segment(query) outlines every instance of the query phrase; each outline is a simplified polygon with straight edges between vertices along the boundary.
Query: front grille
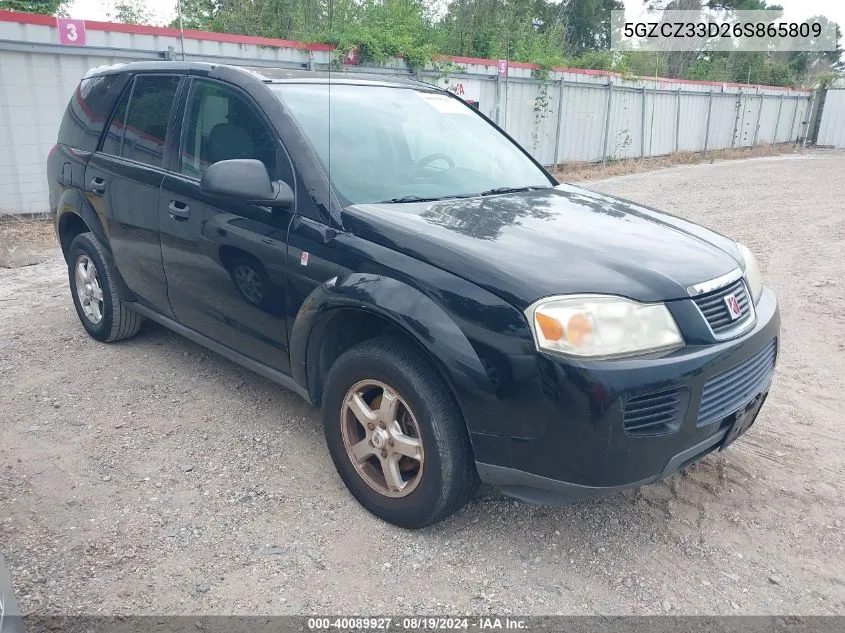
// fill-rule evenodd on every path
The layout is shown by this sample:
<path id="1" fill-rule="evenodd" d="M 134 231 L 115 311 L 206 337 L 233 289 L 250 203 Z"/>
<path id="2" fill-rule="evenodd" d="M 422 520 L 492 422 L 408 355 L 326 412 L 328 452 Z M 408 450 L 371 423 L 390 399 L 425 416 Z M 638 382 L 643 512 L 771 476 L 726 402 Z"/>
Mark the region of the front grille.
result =
<path id="1" fill-rule="evenodd" d="M 633 436 L 650 436 L 664 434 L 678 429 L 688 401 L 688 391 L 685 387 L 671 390 L 631 398 L 624 404 L 623 425 L 626 433 Z"/>
<path id="2" fill-rule="evenodd" d="M 740 279 L 727 286 L 713 292 L 693 298 L 693 300 L 707 321 L 714 334 L 719 335 L 748 322 L 753 316 L 748 293 L 744 281 Z M 734 294 L 741 309 L 742 315 L 738 318 L 733 320 L 724 298 L 730 294 Z"/>
<path id="3" fill-rule="evenodd" d="M 774 368 L 776 353 L 776 343 L 774 339 L 768 346 L 739 365 L 708 380 L 703 389 L 697 425 L 703 426 L 720 420 L 742 408 L 764 389 L 771 377 Z"/>

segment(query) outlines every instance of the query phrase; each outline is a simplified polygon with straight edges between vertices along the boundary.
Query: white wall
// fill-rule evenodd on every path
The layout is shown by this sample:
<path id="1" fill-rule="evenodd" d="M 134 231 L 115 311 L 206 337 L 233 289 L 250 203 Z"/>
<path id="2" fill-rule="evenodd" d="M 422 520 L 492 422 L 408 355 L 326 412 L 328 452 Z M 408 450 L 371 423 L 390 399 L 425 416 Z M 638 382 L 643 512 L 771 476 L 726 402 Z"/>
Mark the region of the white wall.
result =
<path id="1" fill-rule="evenodd" d="M 845 89 L 827 90 L 818 133 L 817 145 L 830 146 L 840 148 L 845 148 Z"/>

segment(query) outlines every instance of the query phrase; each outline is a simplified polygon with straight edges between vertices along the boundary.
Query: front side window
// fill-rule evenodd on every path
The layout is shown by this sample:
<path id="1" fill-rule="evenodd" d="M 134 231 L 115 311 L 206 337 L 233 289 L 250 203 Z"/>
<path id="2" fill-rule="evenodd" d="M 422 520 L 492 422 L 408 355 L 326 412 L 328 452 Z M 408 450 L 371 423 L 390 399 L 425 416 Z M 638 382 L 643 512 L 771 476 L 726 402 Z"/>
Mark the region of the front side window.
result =
<path id="1" fill-rule="evenodd" d="M 250 103 L 236 90 L 215 82 L 196 80 L 189 95 L 185 123 L 183 127 L 180 172 L 188 176 L 199 178 L 211 164 L 224 160 L 235 159 L 256 159 L 261 161 L 272 179 L 276 171 L 277 144 L 275 137 Z"/>
<path id="2" fill-rule="evenodd" d="M 121 99 L 116 108 L 103 142 L 103 152 L 126 158 L 158 167 L 162 167 L 166 135 L 171 112 L 180 80 L 180 76 L 150 75 L 141 75 L 136 77 L 134 83 Z"/>
<path id="3" fill-rule="evenodd" d="M 497 188 L 548 187 L 552 184 L 544 172 L 508 139 L 464 103 L 443 94 L 404 87 L 284 83 L 270 87 L 292 113 L 316 152 L 337 191 L 352 204 L 380 202 L 405 198 L 409 200 L 474 195 Z"/>

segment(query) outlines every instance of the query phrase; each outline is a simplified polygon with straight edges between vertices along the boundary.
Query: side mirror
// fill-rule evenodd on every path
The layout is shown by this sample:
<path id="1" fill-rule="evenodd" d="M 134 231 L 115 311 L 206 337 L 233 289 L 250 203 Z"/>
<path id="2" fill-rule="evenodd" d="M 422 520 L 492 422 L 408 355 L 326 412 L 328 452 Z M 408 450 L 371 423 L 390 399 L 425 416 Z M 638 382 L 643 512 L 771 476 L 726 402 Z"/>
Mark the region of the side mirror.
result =
<path id="1" fill-rule="evenodd" d="M 262 162 L 254 159 L 230 159 L 212 164 L 204 173 L 200 185 L 201 192 L 211 195 L 230 198 L 255 205 L 279 208 L 291 208 L 295 199 L 292 189 L 283 181 L 271 182 Z"/>

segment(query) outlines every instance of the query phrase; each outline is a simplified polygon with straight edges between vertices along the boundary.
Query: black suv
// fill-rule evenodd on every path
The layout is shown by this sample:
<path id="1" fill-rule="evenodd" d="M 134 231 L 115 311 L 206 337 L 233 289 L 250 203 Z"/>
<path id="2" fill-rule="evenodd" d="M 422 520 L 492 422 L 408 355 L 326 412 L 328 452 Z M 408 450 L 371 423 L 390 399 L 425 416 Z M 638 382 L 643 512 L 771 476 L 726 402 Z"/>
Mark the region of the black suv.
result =
<path id="1" fill-rule="evenodd" d="M 658 480 L 729 444 L 752 424 L 768 391 L 778 351 L 779 315 L 775 294 L 763 286 L 755 256 L 731 239 L 665 213 L 556 182 L 532 157 L 478 111 L 448 93 L 423 83 L 354 74 L 258 71 L 200 63 L 155 62 L 130 64 L 91 71 L 70 100 L 48 168 L 51 204 L 79 319 L 92 338 L 108 342 L 131 337 L 147 317 L 289 388 L 323 410 L 325 437 L 337 470 L 353 495 L 371 512 L 402 527 L 420 527 L 447 517 L 470 498 L 480 479 L 498 486 L 508 495 L 541 503 L 568 502 Z"/>

